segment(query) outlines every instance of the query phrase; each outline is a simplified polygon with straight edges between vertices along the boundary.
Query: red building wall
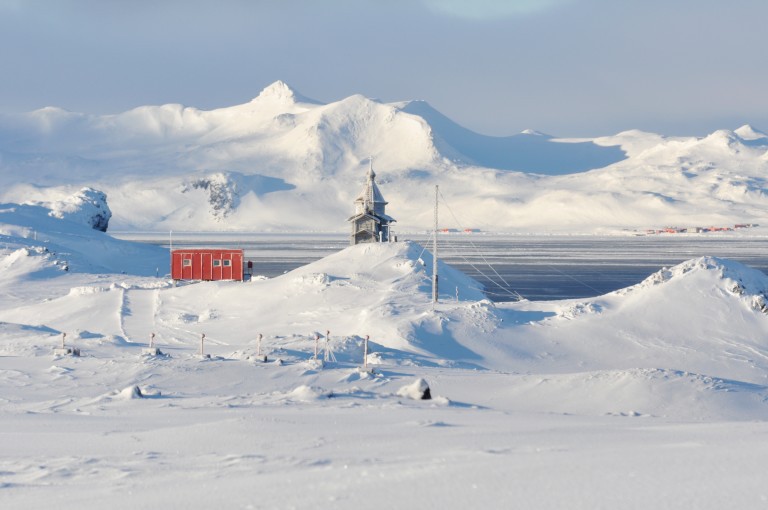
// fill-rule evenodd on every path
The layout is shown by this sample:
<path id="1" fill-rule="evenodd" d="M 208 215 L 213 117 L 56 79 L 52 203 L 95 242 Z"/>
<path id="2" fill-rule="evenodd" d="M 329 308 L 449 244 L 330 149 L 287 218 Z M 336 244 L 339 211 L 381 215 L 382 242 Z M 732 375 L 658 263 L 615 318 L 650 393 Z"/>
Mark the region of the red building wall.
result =
<path id="1" fill-rule="evenodd" d="M 171 277 L 176 280 L 243 280 L 243 250 L 217 249 L 182 249 L 171 251 Z"/>

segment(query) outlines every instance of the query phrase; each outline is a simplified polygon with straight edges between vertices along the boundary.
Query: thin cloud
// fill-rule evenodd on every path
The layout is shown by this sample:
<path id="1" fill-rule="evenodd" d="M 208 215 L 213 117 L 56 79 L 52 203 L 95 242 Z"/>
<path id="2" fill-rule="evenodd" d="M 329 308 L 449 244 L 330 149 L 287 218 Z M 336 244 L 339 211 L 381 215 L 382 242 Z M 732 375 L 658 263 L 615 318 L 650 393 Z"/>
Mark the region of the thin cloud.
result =
<path id="1" fill-rule="evenodd" d="M 22 7 L 22 0 L 0 0 L 0 10 L 15 11 L 20 11 Z"/>
<path id="2" fill-rule="evenodd" d="M 496 19 L 500 17 L 511 17 L 535 13 L 551 9 L 559 6 L 571 3 L 576 0 L 422 0 L 431 10 L 443 14 L 461 18 L 478 20 L 491 19 Z"/>

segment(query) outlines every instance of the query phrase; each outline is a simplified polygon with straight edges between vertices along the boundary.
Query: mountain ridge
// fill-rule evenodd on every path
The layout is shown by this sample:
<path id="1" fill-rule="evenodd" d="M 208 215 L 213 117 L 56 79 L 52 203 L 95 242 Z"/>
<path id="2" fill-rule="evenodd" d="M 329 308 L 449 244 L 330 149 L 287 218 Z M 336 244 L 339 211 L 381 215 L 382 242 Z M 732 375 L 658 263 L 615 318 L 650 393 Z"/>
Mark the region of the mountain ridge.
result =
<path id="1" fill-rule="evenodd" d="M 750 125 L 715 132 L 705 137 L 671 137 L 634 130 L 597 138 L 559 138 L 531 130 L 505 137 L 488 137 L 462 127 L 423 101 L 380 102 L 358 94 L 325 104 L 307 98 L 277 80 L 248 103 L 206 111 L 178 104 L 139 107 L 118 114 L 90 115 L 49 107 L 24 114 L 0 114 L 0 199 L 11 202 L 52 201 L 86 185 L 106 192 L 114 215 L 112 223 L 118 229 L 165 230 L 169 229 L 342 231 L 371 156 L 383 190 L 402 230 L 420 230 L 431 225 L 430 190 L 436 183 L 462 216 L 462 224 L 489 231 L 604 231 L 672 225 L 759 223 L 768 211 L 768 136 Z M 189 190 L 189 183 L 221 174 L 239 183 L 237 205 L 226 215 L 212 213 L 205 189 Z"/>

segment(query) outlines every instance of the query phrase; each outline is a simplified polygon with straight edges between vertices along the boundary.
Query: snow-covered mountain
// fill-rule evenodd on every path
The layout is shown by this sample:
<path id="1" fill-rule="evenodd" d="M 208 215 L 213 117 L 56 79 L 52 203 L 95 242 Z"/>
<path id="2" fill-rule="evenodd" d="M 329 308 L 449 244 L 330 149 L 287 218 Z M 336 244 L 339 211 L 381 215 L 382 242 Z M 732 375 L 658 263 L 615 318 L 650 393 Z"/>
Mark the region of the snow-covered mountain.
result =
<path id="1" fill-rule="evenodd" d="M 386 104 L 357 95 L 324 105 L 303 96 L 277 81 L 247 104 L 207 111 L 174 104 L 142 107 L 114 115 L 87 115 L 51 107 L 24 114 L 0 115 L 0 200 L 20 203 L 30 200 L 52 204 L 86 185 L 104 191 L 109 198 L 113 229 L 178 230 L 342 231 L 372 155 L 381 188 L 401 231 L 420 230 L 430 225 L 432 188 L 437 183 L 462 226 L 497 231 L 589 231 L 628 227 L 760 223 L 768 210 L 765 176 L 768 170 L 768 136 L 747 125 L 733 131 L 718 131 L 706 137 L 669 137 L 636 131 L 589 139 L 561 139 L 529 130 L 511 137 L 489 137 L 464 129 L 421 100 Z"/>

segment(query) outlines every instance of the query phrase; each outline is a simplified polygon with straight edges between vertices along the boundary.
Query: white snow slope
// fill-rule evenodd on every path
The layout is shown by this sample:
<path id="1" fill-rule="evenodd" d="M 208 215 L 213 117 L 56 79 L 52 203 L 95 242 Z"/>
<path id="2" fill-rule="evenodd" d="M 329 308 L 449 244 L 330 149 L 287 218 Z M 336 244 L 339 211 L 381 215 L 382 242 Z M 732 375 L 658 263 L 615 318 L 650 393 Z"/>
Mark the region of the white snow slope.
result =
<path id="1" fill-rule="evenodd" d="M 491 304 L 473 280 L 441 264 L 441 302 L 430 304 L 431 253 L 410 242 L 355 246 L 274 279 L 174 285 L 129 261 L 163 255 L 153 248 L 106 240 L 105 233 L 45 214 L 43 206 L 3 206 L 0 251 L 0 507 L 5 508 L 349 508 L 671 508 L 764 508 L 768 494 L 764 462 L 768 449 L 768 344 L 766 340 L 768 276 L 737 263 L 705 256 L 662 271 L 633 287 L 588 300 Z M 433 400 L 411 400 L 419 378 L 429 383 Z M 82 356 L 53 356 L 63 336 Z M 164 356 L 141 356 L 152 332 Z M 370 337 L 367 361 L 376 371 L 361 371 L 365 336 Z M 57 263 L 67 251 L 68 272 Z"/>
<path id="2" fill-rule="evenodd" d="M 273 83 L 247 104 L 208 111 L 178 105 L 148 106 L 113 115 L 87 115 L 51 107 L 24 114 L 0 115 L 0 200 L 53 202 L 86 185 L 104 191 L 109 198 L 113 229 L 131 230 L 341 231 L 364 179 L 369 156 L 373 156 L 381 188 L 401 231 L 416 231 L 431 225 L 430 194 L 437 183 L 453 209 L 461 212 L 463 227 L 497 231 L 569 231 L 588 232 L 670 225 L 699 226 L 760 223 L 768 210 L 765 175 L 768 168 L 768 136 L 748 126 L 703 137 L 672 138 L 636 131 L 592 139 L 559 139 L 530 130 L 511 137 L 485 137 L 455 124 L 421 100 L 386 104 L 357 95 L 323 105 L 298 95 L 282 82 Z"/>

